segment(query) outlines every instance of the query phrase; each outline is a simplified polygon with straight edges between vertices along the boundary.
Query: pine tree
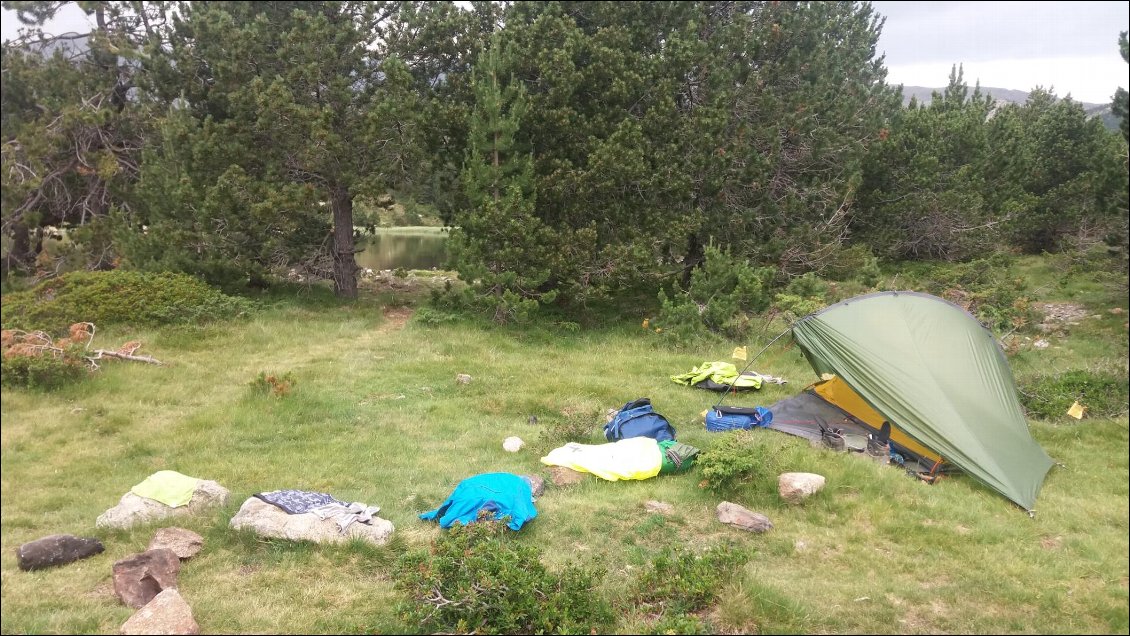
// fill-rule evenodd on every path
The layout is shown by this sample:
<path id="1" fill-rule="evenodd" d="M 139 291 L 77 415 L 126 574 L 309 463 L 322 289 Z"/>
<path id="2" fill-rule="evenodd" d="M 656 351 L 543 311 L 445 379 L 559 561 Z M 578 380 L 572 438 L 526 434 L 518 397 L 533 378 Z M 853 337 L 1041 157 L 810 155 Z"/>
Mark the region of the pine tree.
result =
<path id="1" fill-rule="evenodd" d="M 1069 98 L 1059 99 L 1051 92 L 1038 87 L 1030 93 L 1025 105 L 1006 108 L 993 117 L 989 143 L 995 152 L 993 182 L 1002 186 L 996 194 L 994 204 L 1008 218 L 1014 244 L 1031 253 L 1061 250 L 1068 246 L 1067 239 L 1088 228 L 1102 228 L 1117 216 L 1119 193 L 1125 187 L 1124 144 L 1121 151 L 1110 142 L 1118 136 L 1106 130 L 1098 118 L 1088 119 L 1081 105 Z"/>
<path id="2" fill-rule="evenodd" d="M 1130 95 L 1125 88 L 1119 87 L 1117 90 L 1112 103 L 1112 111 L 1114 115 L 1120 119 L 1120 129 L 1123 135 L 1124 139 L 1130 142 L 1130 118 L 1128 118 L 1128 102 L 1130 102 Z M 1121 57 L 1125 62 L 1130 63 L 1130 41 L 1128 41 L 1128 32 L 1120 32 L 1119 39 L 1119 44 Z"/>
<path id="3" fill-rule="evenodd" d="M 471 82 L 475 102 L 471 116 L 467 152 L 462 177 L 468 209 L 456 217 L 458 226 L 451 238 L 452 257 L 462 278 L 472 283 L 472 288 L 492 310 L 496 321 L 504 322 L 524 316 L 541 302 L 552 302 L 556 293 L 540 288 L 548 280 L 547 255 L 552 252 L 551 235 L 535 215 L 536 192 L 533 180 L 533 163 L 519 136 L 522 121 L 528 107 L 524 85 L 512 78 L 505 83 L 500 75 L 505 67 L 503 57 L 510 54 L 497 36 L 476 65 Z"/>
<path id="4" fill-rule="evenodd" d="M 328 244 L 329 269 L 337 295 L 349 298 L 357 296 L 353 202 L 360 193 L 376 194 L 405 179 L 418 160 L 415 139 L 419 114 L 411 87 L 411 77 L 402 61 L 385 54 L 376 38 L 377 24 L 391 12 L 390 4 L 357 2 L 211 2 L 185 5 L 170 45 L 169 63 L 155 70 L 155 91 L 175 108 L 184 108 L 196 122 L 190 173 L 201 183 L 169 208 L 202 211 L 204 202 L 218 201 L 238 215 L 238 208 L 246 210 L 238 225 L 254 244 L 256 235 L 289 227 L 289 212 L 315 202 L 328 209 L 333 234 L 308 241 L 308 252 Z M 147 215 L 164 215 L 166 223 L 185 223 L 201 236 L 200 249 L 222 255 L 229 241 L 207 236 L 231 225 L 215 219 L 201 219 L 150 208 Z M 273 201 L 273 207 L 247 206 L 240 200 Z M 262 269 L 269 254 L 259 254 L 249 261 Z M 135 228 L 154 220 L 141 216 L 132 224 Z"/>
<path id="5" fill-rule="evenodd" d="M 11 269 L 30 271 L 35 265 L 56 271 L 63 267 L 108 268 L 115 259 L 105 222 L 112 209 L 130 209 L 142 149 L 151 119 L 147 104 L 134 95 L 143 49 L 159 40 L 167 24 L 164 2 L 78 2 L 97 27 L 89 34 L 46 35 L 41 28 L 66 3 L 39 1 L 34 2 L 5 2 L 5 7 L 15 9 L 24 29 L 20 37 L 3 45 L 2 58 L 3 87 L 0 123 L 3 139 L 3 169 L 0 176 L 3 232 L 12 242 L 2 261 L 5 274 Z M 48 263 L 40 247 L 49 228 L 66 231 L 73 263 Z"/>
<path id="6" fill-rule="evenodd" d="M 960 66 L 954 66 L 944 91 L 934 93 L 929 104 L 921 106 L 914 101 L 893 120 L 888 135 L 872 148 L 866 161 L 858 208 L 853 216 L 853 240 L 889 258 L 963 260 L 992 248 L 999 235 L 1001 221 L 994 216 L 986 199 L 987 182 L 985 175 L 991 161 L 986 122 L 993 107 L 991 97 L 982 94 L 979 85 L 970 93 Z M 992 190 L 1001 187 L 994 182 Z"/>

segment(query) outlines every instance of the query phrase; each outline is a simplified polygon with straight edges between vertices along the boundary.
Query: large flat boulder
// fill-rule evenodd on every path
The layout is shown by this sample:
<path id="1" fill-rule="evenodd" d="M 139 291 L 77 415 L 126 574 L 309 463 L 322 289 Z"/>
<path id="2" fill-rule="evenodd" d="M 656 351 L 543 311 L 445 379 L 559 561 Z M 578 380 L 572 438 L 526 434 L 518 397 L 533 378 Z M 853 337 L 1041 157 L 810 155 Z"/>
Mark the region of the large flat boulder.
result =
<path id="1" fill-rule="evenodd" d="M 394 530 L 393 524 L 388 520 L 374 516 L 371 524 L 356 522 L 350 524 L 343 533 L 332 518 L 322 519 L 312 513 L 290 514 L 276 506 L 256 497 L 249 497 L 229 523 L 231 528 L 249 530 L 261 536 L 298 541 L 302 540 L 320 543 L 342 543 L 358 538 L 377 545 L 383 545 L 388 542 Z"/>
<path id="2" fill-rule="evenodd" d="M 116 506 L 106 511 L 96 519 L 96 526 L 102 528 L 115 528 L 124 529 L 137 525 L 174 517 L 199 515 L 217 506 L 225 505 L 230 494 L 228 490 L 213 480 L 200 480 L 188 505 L 176 507 L 172 507 L 158 501 L 127 492 Z"/>

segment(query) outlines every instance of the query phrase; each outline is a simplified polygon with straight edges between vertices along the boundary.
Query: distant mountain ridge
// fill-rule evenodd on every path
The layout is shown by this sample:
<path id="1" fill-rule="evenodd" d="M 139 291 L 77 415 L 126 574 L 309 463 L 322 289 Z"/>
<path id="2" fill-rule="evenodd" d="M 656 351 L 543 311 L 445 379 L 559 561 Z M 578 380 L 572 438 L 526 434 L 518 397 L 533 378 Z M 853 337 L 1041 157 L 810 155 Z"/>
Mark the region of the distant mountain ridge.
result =
<path id="1" fill-rule="evenodd" d="M 1028 90 L 1016 90 L 1009 88 L 995 88 L 991 86 L 981 86 L 981 95 L 991 95 L 997 98 L 997 101 L 1009 102 L 1013 104 L 1025 104 L 1028 100 Z M 932 95 L 936 93 L 944 93 L 947 88 L 929 88 L 922 86 L 903 86 L 903 105 L 911 104 L 911 97 L 918 97 L 919 104 L 929 104 Z M 1104 104 L 1090 104 L 1074 100 L 1083 105 L 1083 111 L 1091 112 L 1096 108 L 1104 106 L 1110 106 L 1110 103 Z M 973 94 L 973 87 L 970 87 L 970 94 Z"/>
<path id="2" fill-rule="evenodd" d="M 1021 104 L 1026 103 L 1030 92 L 1025 91 L 992 87 L 981 87 L 981 93 L 990 95 L 998 102 Z M 1107 128 L 1113 130 L 1119 130 L 1119 122 L 1112 112 L 1110 103 L 1099 104 L 1080 102 L 1089 117 L 1100 117 Z M 903 86 L 903 106 L 909 104 L 911 98 L 916 98 L 919 104 L 930 104 L 934 92 L 942 93 L 945 89 L 944 87 L 934 88 L 915 86 Z"/>

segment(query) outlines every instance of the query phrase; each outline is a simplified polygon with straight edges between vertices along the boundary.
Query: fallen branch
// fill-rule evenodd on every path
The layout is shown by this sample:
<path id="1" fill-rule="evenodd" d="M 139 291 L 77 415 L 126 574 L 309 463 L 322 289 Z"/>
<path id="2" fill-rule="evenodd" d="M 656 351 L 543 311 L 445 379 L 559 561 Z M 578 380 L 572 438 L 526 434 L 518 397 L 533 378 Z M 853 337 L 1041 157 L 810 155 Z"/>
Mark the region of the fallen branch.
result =
<path id="1" fill-rule="evenodd" d="M 163 363 L 152 357 L 126 354 L 115 351 L 110 351 L 99 349 L 94 351 L 94 355 L 86 358 L 92 362 L 103 357 L 108 357 L 157 365 L 163 365 Z"/>
<path id="2" fill-rule="evenodd" d="M 140 341 L 129 341 L 117 350 L 89 350 L 96 329 L 94 323 L 76 323 L 71 325 L 69 332 L 70 337 L 53 340 L 50 335 L 42 331 L 2 330 L 2 348 L 5 356 L 18 355 L 38 357 L 48 355 L 61 360 L 68 360 L 72 362 L 84 361 L 93 370 L 99 370 L 98 359 L 111 358 L 163 366 L 164 363 L 150 356 L 134 354 L 142 345 Z M 73 345 L 82 344 L 83 352 L 77 353 Z"/>

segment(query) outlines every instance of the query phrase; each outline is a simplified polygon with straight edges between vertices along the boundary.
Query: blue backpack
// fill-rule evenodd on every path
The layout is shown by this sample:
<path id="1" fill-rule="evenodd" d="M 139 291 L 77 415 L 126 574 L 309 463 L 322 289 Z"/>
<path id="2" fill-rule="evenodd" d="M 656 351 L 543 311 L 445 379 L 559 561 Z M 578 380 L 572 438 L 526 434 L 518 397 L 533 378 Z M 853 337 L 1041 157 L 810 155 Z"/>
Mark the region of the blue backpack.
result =
<path id="1" fill-rule="evenodd" d="M 763 407 L 748 408 L 744 407 L 720 407 L 709 410 L 705 418 L 705 426 L 708 431 L 715 432 L 737 429 L 749 429 L 755 427 L 767 427 L 772 421 L 773 415 L 769 410 Z"/>
<path id="2" fill-rule="evenodd" d="M 647 437 L 660 441 L 675 440 L 676 431 L 663 415 L 654 412 L 649 398 L 640 398 L 624 405 L 604 429 L 606 439 L 611 442 L 634 437 Z"/>

